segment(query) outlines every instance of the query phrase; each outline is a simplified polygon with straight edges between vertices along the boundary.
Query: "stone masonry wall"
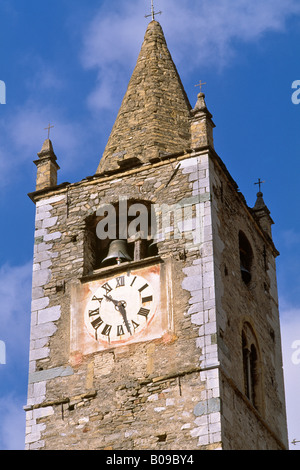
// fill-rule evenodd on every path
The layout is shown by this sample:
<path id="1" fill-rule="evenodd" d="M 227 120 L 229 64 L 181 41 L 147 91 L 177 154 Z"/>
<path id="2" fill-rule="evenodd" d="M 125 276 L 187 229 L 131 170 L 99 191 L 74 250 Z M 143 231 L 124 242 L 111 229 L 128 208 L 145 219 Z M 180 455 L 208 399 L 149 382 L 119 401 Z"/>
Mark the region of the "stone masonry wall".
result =
<path id="1" fill-rule="evenodd" d="M 191 158 L 184 156 L 146 168 L 130 171 L 114 177 L 83 181 L 45 195 L 36 201 L 36 225 L 33 281 L 30 368 L 27 411 L 26 449 L 200 449 L 221 448 L 221 410 L 218 363 L 214 273 L 211 220 L 211 190 L 209 178 L 209 159 L 206 152 Z M 159 208 L 164 204 L 178 212 L 182 206 L 188 206 L 184 219 L 178 220 L 172 216 L 167 231 L 163 222 L 163 230 L 170 235 L 164 239 L 162 231 L 158 234 L 158 247 L 162 261 L 171 264 L 173 323 L 172 331 L 160 339 L 133 344 L 86 356 L 70 357 L 70 325 L 71 285 L 74 280 L 81 279 L 84 273 L 85 253 L 85 219 L 96 211 L 100 203 L 116 203 L 119 194 L 126 195 L 128 199 L 148 200 Z M 174 233 L 183 235 L 174 240 Z"/>
<path id="2" fill-rule="evenodd" d="M 242 196 L 236 189 L 233 183 L 223 171 L 218 161 L 214 158 L 211 162 L 211 174 L 213 189 L 213 210 L 214 255 L 216 283 L 218 287 L 216 292 L 219 355 L 221 366 L 221 389 L 223 417 L 222 425 L 224 449 L 280 449 L 287 445 L 287 433 L 283 379 L 280 331 L 275 265 L 276 249 L 252 216 Z M 257 338 L 260 353 L 259 370 L 261 385 L 261 395 L 257 410 L 245 395 L 242 349 L 242 331 L 245 321 L 250 324 Z M 244 232 L 252 246 L 253 258 L 251 273 L 251 281 L 247 286 L 242 279 L 240 269 L 239 244 L 239 230 Z"/>

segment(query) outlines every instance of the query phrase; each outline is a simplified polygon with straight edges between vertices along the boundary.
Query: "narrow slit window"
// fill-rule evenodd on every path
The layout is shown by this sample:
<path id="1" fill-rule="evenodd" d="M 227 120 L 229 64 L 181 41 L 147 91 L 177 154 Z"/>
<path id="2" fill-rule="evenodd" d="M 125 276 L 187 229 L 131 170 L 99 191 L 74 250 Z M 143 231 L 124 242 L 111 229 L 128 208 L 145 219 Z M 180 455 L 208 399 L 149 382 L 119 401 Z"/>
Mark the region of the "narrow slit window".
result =
<path id="1" fill-rule="evenodd" d="M 239 247 L 240 263 L 241 277 L 245 284 L 249 284 L 252 278 L 252 272 L 251 274 L 253 259 L 253 252 L 250 243 L 247 238 L 243 232 L 239 232 Z"/>

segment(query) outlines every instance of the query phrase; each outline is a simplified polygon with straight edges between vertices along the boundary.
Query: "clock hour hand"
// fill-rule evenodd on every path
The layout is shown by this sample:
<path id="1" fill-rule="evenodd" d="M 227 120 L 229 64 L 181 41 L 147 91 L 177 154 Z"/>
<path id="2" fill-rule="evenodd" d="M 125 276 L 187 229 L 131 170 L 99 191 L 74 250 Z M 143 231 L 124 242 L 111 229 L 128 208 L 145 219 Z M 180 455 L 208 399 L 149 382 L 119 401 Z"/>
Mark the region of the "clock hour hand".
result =
<path id="1" fill-rule="evenodd" d="M 125 309 L 126 305 L 126 302 L 122 300 L 118 301 L 120 300 L 114 300 L 111 296 L 107 295 L 104 295 L 104 296 L 107 300 L 112 302 L 115 306 L 115 309 L 119 311 L 120 310 L 120 306 L 124 307 Z"/>
<path id="2" fill-rule="evenodd" d="M 107 300 L 112 302 L 113 304 L 114 302 L 115 308 L 119 303 L 119 301 L 115 300 L 110 296 L 108 295 L 104 295 L 104 296 Z"/>
<path id="3" fill-rule="evenodd" d="M 121 301 L 114 300 L 111 296 L 105 295 L 104 296 L 107 300 L 112 302 L 115 306 L 115 309 L 119 311 L 120 312 L 122 316 L 126 327 L 131 336 L 132 334 L 131 329 L 129 324 L 128 321 L 125 306 L 126 308 L 126 302 L 121 300 Z"/>

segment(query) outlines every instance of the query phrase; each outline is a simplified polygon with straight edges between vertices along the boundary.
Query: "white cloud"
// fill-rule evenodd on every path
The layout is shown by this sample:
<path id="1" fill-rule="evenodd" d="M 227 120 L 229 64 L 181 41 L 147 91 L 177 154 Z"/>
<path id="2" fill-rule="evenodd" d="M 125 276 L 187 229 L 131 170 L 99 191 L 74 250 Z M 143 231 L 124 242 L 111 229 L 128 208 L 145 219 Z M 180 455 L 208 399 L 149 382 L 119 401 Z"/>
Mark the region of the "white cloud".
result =
<path id="1" fill-rule="evenodd" d="M 28 346 L 28 337 L 25 335 L 29 333 L 31 289 L 32 265 L 31 261 L 26 264 L 21 266 L 16 266 L 2 265 L 0 268 L 0 296 L 1 300 L 0 313 L 0 339 L 10 346 L 14 354 L 20 352 L 23 348 Z"/>
<path id="2" fill-rule="evenodd" d="M 13 315 L 21 310 L 30 298 L 31 293 L 32 261 L 20 266 L 11 266 L 7 264 L 0 266 L 0 295 L 1 301 L 0 318 L 3 322 L 2 328 L 4 328 L 6 321 L 10 319 Z M 18 315 L 22 315 L 21 311 Z"/>
<path id="3" fill-rule="evenodd" d="M 104 16 L 101 9 L 89 25 L 87 30 L 83 39 L 83 49 L 82 62 L 87 68 L 96 67 L 101 67 L 115 62 L 125 64 L 135 59 L 138 48 L 138 34 L 143 34 L 145 27 L 141 21 L 137 21 L 139 8 L 135 1 L 130 4 L 122 5 L 117 13 L 109 12 Z M 134 3 L 137 8 L 134 8 Z"/>
<path id="4" fill-rule="evenodd" d="M 19 398 L 12 394 L 0 398 L 0 442 L 1 450 L 24 450 L 25 444 L 25 413 L 23 409 L 24 404 Z"/>
<path id="5" fill-rule="evenodd" d="M 55 152 L 59 161 L 58 162 L 64 172 L 70 171 L 82 164 L 82 160 L 73 157 L 81 153 L 85 148 L 87 140 L 86 132 L 87 126 L 85 127 L 76 121 L 64 116 L 63 110 L 51 105 L 43 106 L 38 102 L 29 99 L 26 103 L 22 104 L 19 108 L 13 109 L 11 113 L 7 118 L 5 122 L 1 123 L 0 130 L 0 187 L 2 188 L 9 184 L 10 180 L 10 176 L 13 171 L 15 176 L 23 172 L 25 166 L 32 168 L 32 174 L 34 174 L 34 166 L 32 162 L 38 158 L 37 153 L 41 150 L 43 142 L 47 137 L 47 132 L 45 129 L 50 122 L 55 126 L 50 137 L 52 139 Z"/>
<path id="6" fill-rule="evenodd" d="M 87 99 L 88 104 L 91 109 L 101 110 L 102 109 L 108 110 L 115 106 L 119 103 L 119 90 L 125 88 L 127 79 L 124 81 L 124 74 L 128 77 L 128 70 L 133 69 L 145 30 L 146 22 L 140 21 L 142 14 L 141 2 L 136 1 L 118 6 L 118 12 L 113 12 L 109 11 L 103 16 L 102 8 L 86 28 L 84 32 L 81 56 L 82 65 L 87 69 L 96 69 L 98 76 L 96 88 Z"/>
<path id="7" fill-rule="evenodd" d="M 30 74 L 30 78 L 27 79 L 27 85 L 30 90 L 35 90 L 35 94 L 39 90 L 43 91 L 46 90 L 61 90 L 65 88 L 66 84 L 60 75 L 60 71 L 54 65 L 46 63 L 41 57 L 36 57 L 29 60 L 34 64 L 34 73 Z"/>
<path id="8" fill-rule="evenodd" d="M 190 73 L 205 65 L 210 65 L 217 69 L 228 64 L 235 55 L 235 46 L 237 42 L 248 43 L 259 42 L 267 32 L 283 32 L 286 27 L 286 22 L 291 16 L 300 14 L 300 6 L 298 0 L 251 0 L 204 0 L 200 2 L 192 2 L 188 0 L 182 0 L 174 5 L 173 0 L 160 0 L 159 7 L 163 12 L 163 16 L 157 19 L 162 23 L 170 50 L 174 57 L 175 63 L 186 73 Z M 147 24 L 143 17 L 148 9 L 146 3 L 136 0 L 129 2 L 114 2 L 113 9 L 108 7 L 108 2 L 104 2 L 98 13 L 84 30 L 83 43 L 81 58 L 84 67 L 98 70 L 97 90 L 93 91 L 88 101 L 89 105 L 97 109 L 106 109 L 115 103 L 115 96 L 119 100 L 119 89 L 124 80 L 122 75 L 132 69 L 135 64 Z"/>
<path id="9" fill-rule="evenodd" d="M 60 110 L 51 106 L 39 106 L 38 103 L 29 102 L 22 106 L 10 120 L 7 125 L 7 129 L 11 140 L 17 148 L 23 149 L 24 153 L 31 154 L 34 160 L 36 155 L 40 150 L 43 142 L 47 137 L 47 132 L 45 129 L 50 121 L 55 126 L 52 130 L 52 135 L 55 136 L 55 143 L 61 150 L 65 167 L 71 164 L 74 149 L 78 147 L 79 143 L 80 129 L 79 125 L 75 122 L 69 121 L 64 118 Z M 37 148 L 37 143 L 40 143 L 40 148 Z"/>
<path id="10" fill-rule="evenodd" d="M 51 93 L 67 89 L 67 82 L 64 77 L 65 71 L 55 59 L 49 60 L 49 56 L 38 53 L 36 49 L 30 49 L 23 48 L 21 58 L 19 58 L 20 69 L 22 68 L 23 72 L 22 77 L 22 85 L 25 85 L 27 94 L 37 99 L 37 96 L 48 96 L 46 95 L 42 95 L 44 91 L 49 95 L 49 90 Z"/>
<path id="11" fill-rule="evenodd" d="M 21 369 L 26 362 L 26 357 L 29 357 L 29 339 L 31 308 L 31 285 L 32 263 L 31 261 L 23 265 L 17 266 L 11 266 L 7 264 L 0 267 L 0 296 L 1 300 L 0 313 L 0 339 L 5 342 L 6 348 L 6 364 L 0 366 L 1 380 L 0 415 L 0 448 L 7 450 L 22 450 L 24 447 L 25 425 L 25 413 L 23 409 L 25 402 L 26 385 L 23 383 L 25 375 Z"/>
<path id="12" fill-rule="evenodd" d="M 162 10 L 166 5 L 167 13 L 166 21 L 169 36 L 175 51 L 179 51 L 179 59 L 192 69 L 196 66 L 209 64 L 217 68 L 228 64 L 234 56 L 236 43 L 259 42 L 268 31 L 281 32 L 285 30 L 287 19 L 292 15 L 300 13 L 300 6 L 298 0 L 288 0 L 284 2 L 280 0 L 254 0 L 250 2 L 246 0 L 204 0 L 200 2 L 191 2 L 187 0 L 183 0 L 173 9 L 170 0 L 162 0 Z"/>

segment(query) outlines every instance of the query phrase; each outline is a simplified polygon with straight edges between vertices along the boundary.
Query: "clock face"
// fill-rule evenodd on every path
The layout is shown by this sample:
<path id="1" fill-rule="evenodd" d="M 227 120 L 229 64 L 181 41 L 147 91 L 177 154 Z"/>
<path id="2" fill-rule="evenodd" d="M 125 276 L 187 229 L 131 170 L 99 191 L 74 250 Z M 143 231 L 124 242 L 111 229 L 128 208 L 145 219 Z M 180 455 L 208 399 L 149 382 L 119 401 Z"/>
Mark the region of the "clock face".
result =
<path id="1" fill-rule="evenodd" d="M 154 292 L 149 282 L 139 275 L 124 274 L 113 278 L 99 286 L 91 296 L 85 311 L 85 323 L 90 335 L 98 342 L 110 344 L 128 341 L 147 328 L 154 315 Z"/>

